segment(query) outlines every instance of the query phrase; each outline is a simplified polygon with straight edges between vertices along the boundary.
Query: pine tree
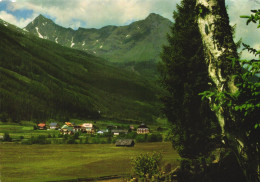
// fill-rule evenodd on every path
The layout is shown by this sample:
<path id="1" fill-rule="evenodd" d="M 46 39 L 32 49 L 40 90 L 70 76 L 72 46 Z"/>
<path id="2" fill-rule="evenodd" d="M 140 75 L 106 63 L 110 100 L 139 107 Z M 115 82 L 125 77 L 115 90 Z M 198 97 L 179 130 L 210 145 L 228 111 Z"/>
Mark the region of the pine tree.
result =
<path id="1" fill-rule="evenodd" d="M 205 60 L 201 38 L 197 24 L 195 21 L 195 7 L 196 3 L 195 0 L 183 0 L 180 5 L 177 5 L 177 11 L 172 14 L 175 22 L 171 28 L 171 35 L 168 35 L 168 39 L 169 45 L 163 47 L 162 60 L 161 64 L 159 66 L 161 74 L 161 79 L 163 87 L 167 90 L 167 94 L 162 97 L 164 105 L 164 113 L 173 126 L 172 132 L 173 136 L 173 147 L 178 150 L 180 156 L 184 159 L 197 159 L 203 156 L 208 156 L 212 149 L 212 147 L 217 145 L 218 139 L 211 136 L 218 136 L 220 130 L 216 127 L 216 118 L 214 114 L 210 109 L 208 101 L 202 101 L 199 94 L 205 90 L 209 89 L 210 80 L 208 76 L 207 67 Z"/>

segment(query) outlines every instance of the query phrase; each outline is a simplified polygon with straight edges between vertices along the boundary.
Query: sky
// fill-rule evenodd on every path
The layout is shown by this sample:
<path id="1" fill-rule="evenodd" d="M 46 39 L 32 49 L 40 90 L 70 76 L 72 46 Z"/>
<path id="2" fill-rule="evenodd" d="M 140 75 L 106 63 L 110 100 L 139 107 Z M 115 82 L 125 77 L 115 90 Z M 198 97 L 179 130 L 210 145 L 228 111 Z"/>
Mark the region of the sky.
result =
<path id="1" fill-rule="evenodd" d="M 70 27 L 76 30 L 78 27 L 91 28 L 100 28 L 107 25 L 115 25 L 119 26 L 123 25 L 127 25 L 134 21 L 144 19 L 151 13 L 156 13 L 173 21 L 172 16 L 173 11 L 176 10 L 176 3 L 180 4 L 180 0 L 0 0 L 0 18 L 21 28 L 23 28 L 40 14 L 52 19 L 55 23 L 65 27 Z M 232 25 L 236 24 L 236 36 L 235 41 L 239 40 L 241 37 L 243 42 L 248 44 L 255 48 L 260 48 L 260 44 L 259 37 L 260 29 L 256 29 L 256 24 L 252 24 L 246 25 L 246 20 L 239 17 L 241 15 L 248 15 L 252 9 L 260 9 L 260 0 L 226 0 L 226 4 L 228 7 L 228 11 L 230 19 L 230 24 Z M 251 58 L 248 53 L 244 52 L 243 57 Z"/>

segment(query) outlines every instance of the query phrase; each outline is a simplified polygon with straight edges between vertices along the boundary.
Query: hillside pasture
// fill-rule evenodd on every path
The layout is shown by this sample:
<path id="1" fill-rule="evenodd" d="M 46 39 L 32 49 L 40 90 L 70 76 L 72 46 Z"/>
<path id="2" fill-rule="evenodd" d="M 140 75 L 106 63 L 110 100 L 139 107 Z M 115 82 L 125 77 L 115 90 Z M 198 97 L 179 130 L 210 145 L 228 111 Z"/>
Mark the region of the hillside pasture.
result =
<path id="1" fill-rule="evenodd" d="M 174 167 L 178 165 L 178 161 L 179 157 L 176 151 L 172 148 L 171 143 L 139 143 L 132 147 L 117 147 L 113 144 L 97 144 L 63 145 L 30 145 L 8 144 L 0 144 L 0 169 L 1 173 L 0 180 L 7 182 L 23 181 L 30 182 L 69 180 L 81 179 L 98 178 L 104 176 L 116 175 L 121 176 L 129 176 L 131 173 L 131 158 L 136 156 L 141 153 L 153 152 L 154 151 L 161 152 L 163 156 L 162 166 L 169 163 Z"/>

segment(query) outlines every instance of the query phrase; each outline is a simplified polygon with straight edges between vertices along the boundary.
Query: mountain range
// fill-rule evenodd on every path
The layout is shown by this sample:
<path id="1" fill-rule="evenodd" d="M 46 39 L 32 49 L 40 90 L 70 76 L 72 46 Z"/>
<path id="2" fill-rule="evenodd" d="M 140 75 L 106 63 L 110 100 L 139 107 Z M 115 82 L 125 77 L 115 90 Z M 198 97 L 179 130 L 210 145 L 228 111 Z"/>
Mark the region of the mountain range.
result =
<path id="1" fill-rule="evenodd" d="M 40 27 L 34 29 L 39 31 L 36 36 L 29 32 L 21 29 L 0 19 L 0 75 L 1 79 L 0 86 L 0 121 L 10 120 L 14 121 L 27 120 L 35 120 L 40 121 L 48 119 L 66 120 L 69 118 L 95 119 L 96 118 L 115 119 L 121 121 L 143 121 L 152 122 L 158 115 L 158 108 L 159 102 L 157 96 L 160 91 L 158 87 L 148 80 L 141 76 L 133 72 L 118 68 L 108 61 L 95 55 L 79 50 L 75 49 L 80 43 L 80 39 L 75 35 L 82 30 L 75 31 L 57 26 L 52 22 L 40 15 L 32 24 L 39 24 L 40 20 L 49 21 L 43 26 L 54 27 L 48 31 L 64 31 L 63 35 L 60 33 L 51 37 L 62 43 L 62 35 L 66 44 L 65 38 L 72 36 L 74 45 L 62 46 L 50 40 L 46 40 L 51 34 L 45 34 Z M 94 40 L 106 40 L 95 36 Z M 108 29 L 115 29 L 115 27 L 105 27 Z M 101 34 L 105 37 L 105 31 Z"/>
<path id="2" fill-rule="evenodd" d="M 160 54 L 162 45 L 167 43 L 167 38 L 166 34 L 170 32 L 171 21 L 157 14 L 151 13 L 146 19 L 134 22 L 129 25 L 123 26 L 106 26 L 100 29 L 90 28 L 89 29 L 83 28 L 79 28 L 76 30 L 62 27 L 56 24 L 51 20 L 41 15 L 36 18 L 23 29 L 26 30 L 41 38 L 50 40 L 64 46 L 81 50 L 86 52 L 103 58 L 122 68 L 126 68 L 139 74 L 149 77 L 153 77 L 158 74 L 155 66 L 160 59 Z"/>

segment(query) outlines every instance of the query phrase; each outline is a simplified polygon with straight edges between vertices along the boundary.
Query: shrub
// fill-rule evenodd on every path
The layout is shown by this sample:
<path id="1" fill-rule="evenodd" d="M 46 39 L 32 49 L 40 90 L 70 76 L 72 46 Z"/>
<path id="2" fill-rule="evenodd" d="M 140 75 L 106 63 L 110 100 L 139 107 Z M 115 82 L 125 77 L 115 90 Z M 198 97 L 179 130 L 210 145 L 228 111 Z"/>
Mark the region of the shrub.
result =
<path id="1" fill-rule="evenodd" d="M 91 143 L 94 144 L 100 144 L 101 142 L 100 138 L 98 137 L 93 137 Z"/>
<path id="2" fill-rule="evenodd" d="M 26 140 L 22 140 L 21 144 L 30 145 L 32 145 L 32 143 L 30 139 L 24 139 Z"/>
<path id="3" fill-rule="evenodd" d="M 140 177 L 142 178 L 146 177 L 150 178 L 154 175 L 158 174 L 159 172 L 159 165 L 161 161 L 162 157 L 160 153 L 154 153 L 150 154 L 146 153 L 148 154 L 141 154 L 132 160 L 132 168 L 135 174 Z"/>
<path id="4" fill-rule="evenodd" d="M 135 139 L 136 138 L 138 134 L 135 132 L 129 132 L 126 137 L 130 139 Z"/>
<path id="5" fill-rule="evenodd" d="M 159 134 L 152 134 L 148 135 L 147 140 L 149 142 L 161 142 L 162 140 L 162 135 L 158 133 Z"/>
<path id="6" fill-rule="evenodd" d="M 146 138 L 148 138 L 146 136 L 148 135 L 140 135 L 142 134 L 136 136 L 136 142 L 141 143 L 142 142 L 146 142 Z"/>
<path id="7" fill-rule="evenodd" d="M 12 139 L 9 134 L 10 133 L 5 133 L 4 136 L 3 141 L 10 142 L 12 141 Z"/>
<path id="8" fill-rule="evenodd" d="M 89 141 L 87 136 L 84 142 L 85 144 L 89 144 Z"/>
<path id="9" fill-rule="evenodd" d="M 76 132 L 73 136 L 74 139 L 79 139 L 79 137 L 80 133 L 78 132 Z"/>
<path id="10" fill-rule="evenodd" d="M 70 137 L 67 142 L 67 144 L 77 144 L 77 143 L 74 137 Z"/>
<path id="11" fill-rule="evenodd" d="M 32 136 L 31 139 L 30 138 L 32 144 L 50 144 L 51 142 L 52 141 L 48 141 L 45 135 L 40 135 L 36 137 Z"/>

